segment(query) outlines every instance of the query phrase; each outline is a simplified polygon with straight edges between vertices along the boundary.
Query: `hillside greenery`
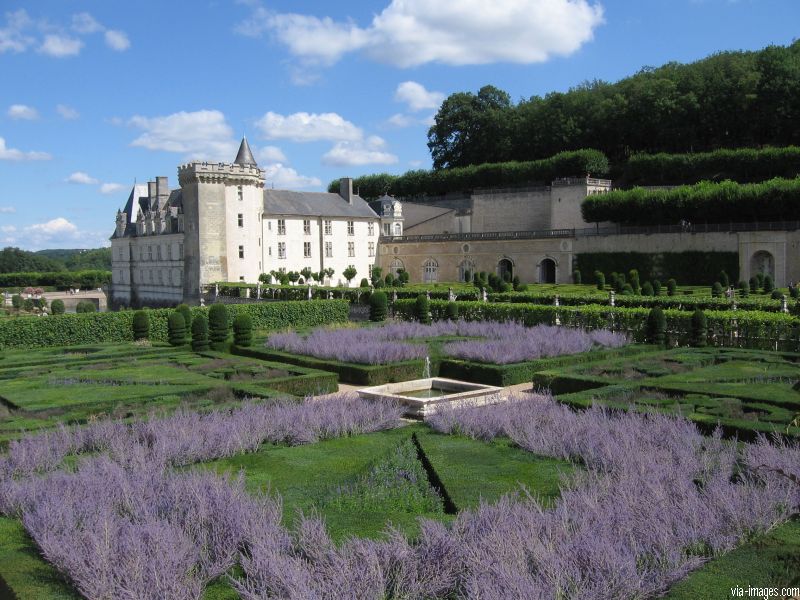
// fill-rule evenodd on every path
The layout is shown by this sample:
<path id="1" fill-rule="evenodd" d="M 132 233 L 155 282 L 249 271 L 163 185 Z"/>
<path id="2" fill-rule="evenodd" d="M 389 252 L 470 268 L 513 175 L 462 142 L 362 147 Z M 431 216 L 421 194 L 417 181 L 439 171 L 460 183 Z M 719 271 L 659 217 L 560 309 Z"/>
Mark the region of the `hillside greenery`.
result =
<path id="1" fill-rule="evenodd" d="M 45 273 L 63 271 L 79 271 L 98 270 L 109 271 L 111 267 L 111 248 L 102 248 L 85 250 L 81 249 L 52 249 L 33 252 L 14 247 L 6 247 L 0 251 L 0 273 L 27 273 L 34 272 Z"/>

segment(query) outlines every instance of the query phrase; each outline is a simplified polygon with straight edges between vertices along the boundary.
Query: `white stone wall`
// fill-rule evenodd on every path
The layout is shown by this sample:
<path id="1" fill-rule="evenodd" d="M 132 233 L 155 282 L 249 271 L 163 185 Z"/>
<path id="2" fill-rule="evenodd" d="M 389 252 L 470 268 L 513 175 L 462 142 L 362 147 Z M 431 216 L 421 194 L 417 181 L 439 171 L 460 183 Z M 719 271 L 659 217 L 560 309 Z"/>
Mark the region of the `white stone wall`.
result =
<path id="1" fill-rule="evenodd" d="M 112 297 L 114 301 L 129 304 L 136 301 L 144 303 L 150 302 L 165 303 L 183 301 L 184 272 L 183 249 L 184 235 L 180 233 L 116 239 L 112 240 Z"/>
<path id="2" fill-rule="evenodd" d="M 261 220 L 263 208 L 263 189 L 255 185 L 241 185 L 242 199 L 238 199 L 240 186 L 235 183 L 224 185 L 225 221 L 225 244 L 227 260 L 227 281 L 234 282 L 239 281 L 256 282 L 262 270 L 264 261 L 262 251 L 263 245 Z M 240 257 L 239 247 L 245 252 L 243 258 Z M 242 227 L 239 226 L 239 215 L 242 215 Z"/>

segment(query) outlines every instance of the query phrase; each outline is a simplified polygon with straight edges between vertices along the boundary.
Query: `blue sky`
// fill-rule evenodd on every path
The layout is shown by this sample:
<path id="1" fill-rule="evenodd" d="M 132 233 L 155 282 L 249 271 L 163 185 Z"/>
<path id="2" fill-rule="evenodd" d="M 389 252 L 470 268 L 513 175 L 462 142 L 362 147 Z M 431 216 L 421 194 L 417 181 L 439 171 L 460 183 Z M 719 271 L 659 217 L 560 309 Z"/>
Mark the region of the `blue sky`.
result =
<path id="1" fill-rule="evenodd" d="M 166 174 L 177 187 L 176 167 L 193 158 L 232 161 L 240 138 L 245 133 L 271 185 L 282 188 L 319 190 L 339 176 L 430 167 L 426 132 L 437 106 L 446 95 L 491 84 L 509 92 L 514 100 L 566 89 L 588 79 L 618 80 L 646 66 L 692 61 L 721 50 L 758 49 L 770 44 L 789 44 L 798 33 L 799 0 L 423 0 L 342 1 L 282 0 L 211 1 L 3 0 L 0 23 L 0 244 L 30 249 L 104 246 L 132 184 Z"/>

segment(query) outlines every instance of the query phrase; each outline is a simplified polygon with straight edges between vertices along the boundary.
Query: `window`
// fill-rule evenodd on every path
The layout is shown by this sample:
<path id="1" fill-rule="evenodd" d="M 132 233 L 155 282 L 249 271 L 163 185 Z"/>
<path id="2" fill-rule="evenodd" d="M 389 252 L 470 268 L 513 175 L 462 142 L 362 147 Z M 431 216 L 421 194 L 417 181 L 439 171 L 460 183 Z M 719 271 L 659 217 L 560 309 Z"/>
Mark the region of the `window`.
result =
<path id="1" fill-rule="evenodd" d="M 286 243 L 284 242 L 279 242 L 278 245 L 278 258 L 281 259 L 286 259 Z"/>
<path id="2" fill-rule="evenodd" d="M 311 233 L 311 221 L 309 220 L 303 220 L 303 230 L 305 235 L 310 235 Z"/>
<path id="3" fill-rule="evenodd" d="M 401 223 L 395 223 L 394 226 L 394 236 L 398 236 L 402 235 L 402 227 Z"/>
<path id="4" fill-rule="evenodd" d="M 390 235 L 390 224 L 388 223 L 384 223 L 383 226 L 383 231 L 384 235 Z"/>
<path id="5" fill-rule="evenodd" d="M 354 222 L 352 221 L 348 221 L 347 224 L 347 231 L 348 235 L 354 235 Z"/>
<path id="6" fill-rule="evenodd" d="M 375 255 L 375 243 L 373 242 L 369 242 L 368 245 L 368 256 L 370 257 L 374 257 Z"/>
<path id="7" fill-rule="evenodd" d="M 390 267 L 390 271 L 393 277 L 398 277 L 400 272 L 404 270 L 404 264 L 402 260 L 398 258 L 392 260 Z"/>
<path id="8" fill-rule="evenodd" d="M 426 260 L 423 264 L 423 283 L 436 283 L 438 280 L 438 264 L 433 258 Z"/>
<path id="9" fill-rule="evenodd" d="M 153 255 L 152 246 L 148 246 L 148 260 L 153 260 Z"/>
<path id="10" fill-rule="evenodd" d="M 306 258 L 310 258 L 311 256 L 311 242 L 304 242 L 304 257 Z"/>
<path id="11" fill-rule="evenodd" d="M 162 249 L 160 245 L 156 247 L 157 253 L 157 259 L 160 261 L 162 258 Z"/>
<path id="12" fill-rule="evenodd" d="M 244 246 L 239 244 L 238 249 L 239 258 L 242 259 L 244 258 Z"/>
<path id="13" fill-rule="evenodd" d="M 374 223 L 370 222 L 368 224 L 368 234 L 369 236 L 373 236 L 374 234 Z"/>
<path id="14" fill-rule="evenodd" d="M 271 221 L 268 221 L 268 230 L 271 231 L 272 229 L 271 225 Z"/>
<path id="15" fill-rule="evenodd" d="M 237 189 L 237 196 L 239 201 L 242 201 L 243 199 L 243 188 L 242 186 L 238 186 Z"/>
<path id="16" fill-rule="evenodd" d="M 178 246 L 178 258 L 181 259 L 183 258 L 183 245 L 181 242 Z"/>
<path id="17" fill-rule="evenodd" d="M 245 277 L 244 276 L 240 276 L 239 279 L 240 282 L 244 282 L 245 281 Z"/>
<path id="18" fill-rule="evenodd" d="M 286 235 L 286 224 L 285 219 L 279 219 L 277 222 L 277 231 L 278 235 Z"/>
<path id="19" fill-rule="evenodd" d="M 355 243 L 353 242 L 348 242 L 348 257 L 354 257 L 355 255 Z"/>
<path id="20" fill-rule="evenodd" d="M 268 255 L 271 256 L 272 256 L 272 250 L 271 246 L 269 247 L 268 248 Z"/>
<path id="21" fill-rule="evenodd" d="M 330 220 L 325 220 L 324 223 L 324 234 L 327 235 L 332 235 L 332 221 Z"/>
<path id="22" fill-rule="evenodd" d="M 240 212 L 237 216 L 238 227 L 241 228 L 243 227 L 243 214 L 241 213 Z"/>
<path id="23" fill-rule="evenodd" d="M 332 244 L 332 242 L 325 242 L 325 257 L 329 258 L 333 257 Z"/>

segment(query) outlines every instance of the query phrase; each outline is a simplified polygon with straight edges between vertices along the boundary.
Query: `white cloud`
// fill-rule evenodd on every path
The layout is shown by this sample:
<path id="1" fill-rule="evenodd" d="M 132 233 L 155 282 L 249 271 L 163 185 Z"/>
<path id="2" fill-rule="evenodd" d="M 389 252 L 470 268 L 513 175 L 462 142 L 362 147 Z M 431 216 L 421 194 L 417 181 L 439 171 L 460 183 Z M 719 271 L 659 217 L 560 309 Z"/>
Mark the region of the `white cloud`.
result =
<path id="1" fill-rule="evenodd" d="M 344 141 L 336 143 L 333 148 L 323 155 L 322 162 L 330 166 L 361 166 L 371 164 L 395 164 L 398 160 L 397 156 L 385 151 L 385 141 L 377 136 L 371 136 L 365 140 L 353 141 Z"/>
<path id="2" fill-rule="evenodd" d="M 0 206 L 0 214 L 11 214 L 16 212 L 16 208 L 12 206 Z"/>
<path id="3" fill-rule="evenodd" d="M 99 190 L 101 194 L 108 195 L 113 194 L 122 190 L 124 186 L 122 184 L 114 183 L 102 183 Z"/>
<path id="4" fill-rule="evenodd" d="M 408 104 L 409 110 L 415 112 L 426 109 L 438 109 L 445 98 L 445 94 L 440 92 L 429 91 L 422 85 L 413 81 L 406 81 L 399 84 L 394 95 L 395 100 Z"/>
<path id="5" fill-rule="evenodd" d="M 266 182 L 279 189 L 300 189 L 316 187 L 320 187 L 322 183 L 320 179 L 316 177 L 309 177 L 298 174 L 296 170 L 279 163 L 264 166 Z"/>
<path id="6" fill-rule="evenodd" d="M 66 182 L 74 184 L 89 185 L 95 185 L 99 183 L 99 180 L 90 176 L 86 172 L 77 171 L 69 175 L 65 180 Z"/>
<path id="7" fill-rule="evenodd" d="M 29 160 L 49 160 L 53 157 L 48 153 L 36 151 L 29 151 L 27 152 L 12 148 L 7 148 L 4 138 L 0 137 L 0 160 L 22 161 Z"/>
<path id="8" fill-rule="evenodd" d="M 70 37 L 65 35 L 57 34 L 49 34 L 45 36 L 43 41 L 39 48 L 39 52 L 53 57 L 60 58 L 75 56 L 79 54 L 84 44 L 80 39 Z"/>
<path id="9" fill-rule="evenodd" d="M 193 112 L 183 111 L 164 116 L 153 117 L 135 116 L 129 120 L 129 124 L 144 131 L 131 145 L 153 150 L 181 153 L 189 158 L 222 161 L 233 161 L 238 147 L 233 138 L 233 133 L 222 112 L 215 110 L 201 110 Z"/>
<path id="10" fill-rule="evenodd" d="M 413 116 L 401 113 L 398 113 L 393 115 L 387 119 L 387 124 L 394 127 L 401 128 L 409 127 L 418 123 L 418 120 Z"/>
<path id="11" fill-rule="evenodd" d="M 35 120 L 40 116 L 35 108 L 21 104 L 15 104 L 10 106 L 7 112 L 8 117 L 15 120 Z"/>
<path id="12" fill-rule="evenodd" d="M 0 226 L 0 232 L 5 233 L 12 233 L 16 231 L 16 227 L 13 225 L 3 225 L 5 226 Z"/>
<path id="13" fill-rule="evenodd" d="M 44 236 L 65 235 L 73 235 L 78 232 L 78 228 L 73 223 L 62 217 L 58 217 L 47 222 L 32 225 L 25 228 L 26 231 Z"/>
<path id="14" fill-rule="evenodd" d="M 362 51 L 374 60 L 404 68 L 435 62 L 451 65 L 490 64 L 500 62 L 528 64 L 546 61 L 553 56 L 565 56 L 571 54 L 593 38 L 594 29 L 604 22 L 602 5 L 585 0 L 462 0 L 458 2 L 432 2 L 428 0 L 391 0 L 390 4 L 364 29 L 351 22 L 339 22 L 314 16 L 272 12 L 259 6 L 254 9 L 249 19 L 239 25 L 236 30 L 243 35 L 257 36 L 268 33 L 287 47 L 290 53 L 308 64 L 332 64 L 349 52 Z"/>
<path id="15" fill-rule="evenodd" d="M 255 151 L 255 156 L 257 161 L 267 163 L 284 163 L 289 162 L 281 149 L 275 146 L 265 146 Z"/>
<path id="16" fill-rule="evenodd" d="M 94 247 L 106 243 L 107 233 L 103 234 L 96 232 L 82 231 L 73 223 L 63 217 L 58 217 L 48 221 L 27 226 L 17 231 L 16 239 L 28 249 L 39 249 L 49 247 Z"/>
<path id="17" fill-rule="evenodd" d="M 130 48 L 131 43 L 126 33 L 118 30 L 107 30 L 104 35 L 106 44 L 115 51 L 124 51 Z"/>
<path id="18" fill-rule="evenodd" d="M 267 139 L 286 139 L 297 142 L 307 142 L 323 140 L 336 141 L 356 141 L 363 137 L 362 130 L 336 113 L 313 113 L 299 112 L 286 116 L 269 111 L 255 123 Z"/>
<path id="19" fill-rule="evenodd" d="M 58 104 L 56 108 L 57 111 L 62 118 L 66 120 L 77 120 L 80 116 L 79 112 L 75 109 L 66 105 Z"/>
<path id="20" fill-rule="evenodd" d="M 5 13 L 6 21 L 5 26 L 0 29 L 0 53 L 9 52 L 19 53 L 25 51 L 34 43 L 34 39 L 24 32 L 33 24 L 32 20 L 24 9 L 20 9 L 16 11 Z"/>
<path id="21" fill-rule="evenodd" d="M 86 12 L 83 12 L 72 15 L 72 29 L 78 33 L 83 34 L 88 34 L 103 31 L 104 27 L 90 14 Z"/>

